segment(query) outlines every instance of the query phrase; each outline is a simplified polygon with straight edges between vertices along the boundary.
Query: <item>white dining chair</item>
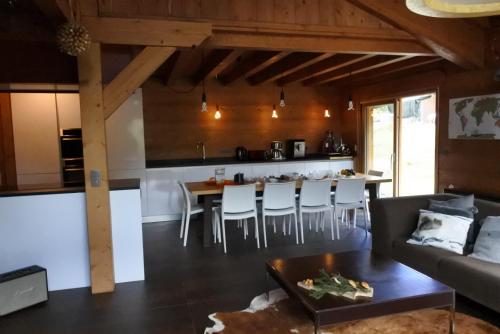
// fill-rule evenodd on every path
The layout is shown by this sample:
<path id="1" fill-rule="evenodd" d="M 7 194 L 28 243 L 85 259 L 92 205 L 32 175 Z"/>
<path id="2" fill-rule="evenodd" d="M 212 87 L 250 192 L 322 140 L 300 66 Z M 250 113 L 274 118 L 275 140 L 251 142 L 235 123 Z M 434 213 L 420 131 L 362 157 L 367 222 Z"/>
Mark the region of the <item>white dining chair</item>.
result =
<path id="1" fill-rule="evenodd" d="M 306 213 L 311 214 L 330 213 L 330 220 L 332 239 L 334 241 L 334 228 L 333 224 L 334 222 L 332 208 L 331 197 L 330 193 L 332 180 L 328 178 L 327 179 L 317 180 L 304 180 L 301 189 L 299 203 L 299 217 L 301 233 L 302 243 L 304 243 L 303 225 L 303 214 Z M 337 234 L 339 234 L 338 229 L 338 222 L 337 225 Z"/>
<path id="2" fill-rule="evenodd" d="M 295 193 L 296 185 L 296 181 L 291 182 L 279 183 L 265 183 L 262 206 L 262 224 L 265 248 L 267 248 L 266 217 L 266 216 L 276 218 L 274 217 L 283 216 L 283 233 L 286 234 L 285 218 L 287 215 L 290 219 L 289 223 L 291 225 L 291 218 L 293 215 L 295 225 L 296 241 L 297 245 L 299 243 L 297 222 L 296 203 Z M 274 230 L 275 232 L 275 223 L 273 220 Z M 289 231 L 292 227 L 289 225 Z"/>
<path id="3" fill-rule="evenodd" d="M 353 218 L 355 228 L 356 226 L 356 209 L 362 209 L 364 214 L 365 232 L 367 235 L 367 206 L 365 194 L 365 186 L 366 180 L 363 178 L 341 178 L 337 180 L 336 195 L 334 201 L 334 220 L 337 221 L 337 210 L 354 210 L 354 216 Z"/>
<path id="4" fill-rule="evenodd" d="M 222 234 L 224 253 L 227 253 L 227 246 L 225 228 L 225 224 L 227 220 L 233 220 L 237 221 L 244 220 L 248 221 L 248 218 L 254 218 L 255 222 L 255 236 L 257 243 L 257 248 L 260 248 L 256 200 L 256 184 L 248 184 L 246 185 L 225 186 L 223 191 L 222 204 L 220 211 Z M 247 235 L 248 230 L 245 222 L 244 227 Z"/>
<path id="5" fill-rule="evenodd" d="M 182 191 L 183 199 L 183 207 L 181 220 L 180 237 L 181 239 L 184 238 L 183 242 L 184 248 L 187 244 L 189 229 L 190 217 L 192 215 L 204 212 L 204 208 L 200 205 L 191 203 L 191 200 L 186 186 L 184 182 L 178 180 L 178 183 Z"/>

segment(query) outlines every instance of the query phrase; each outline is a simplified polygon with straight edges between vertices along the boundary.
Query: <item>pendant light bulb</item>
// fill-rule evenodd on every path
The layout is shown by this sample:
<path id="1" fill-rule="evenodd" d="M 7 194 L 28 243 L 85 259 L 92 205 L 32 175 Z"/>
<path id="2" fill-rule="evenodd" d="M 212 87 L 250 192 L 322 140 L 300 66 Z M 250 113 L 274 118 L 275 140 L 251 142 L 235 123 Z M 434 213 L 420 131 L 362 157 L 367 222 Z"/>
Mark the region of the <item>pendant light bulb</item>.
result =
<path id="1" fill-rule="evenodd" d="M 286 104 L 285 103 L 285 96 L 283 88 L 282 87 L 280 94 L 280 101 L 279 106 L 283 108 L 284 108 Z"/>
<path id="2" fill-rule="evenodd" d="M 349 96 L 348 101 L 348 106 L 347 110 L 350 111 L 354 110 L 354 104 L 351 96 Z"/>
<path id="3" fill-rule="evenodd" d="M 221 119 L 221 113 L 219 109 L 219 108 L 218 104 L 216 107 L 216 111 L 214 115 L 214 118 L 217 120 Z"/>
<path id="4" fill-rule="evenodd" d="M 330 118 L 331 117 L 328 109 L 325 109 L 324 112 L 324 117 L 326 118 Z"/>
<path id="5" fill-rule="evenodd" d="M 205 91 L 204 90 L 202 94 L 201 105 L 201 111 L 203 112 L 207 112 L 208 110 L 206 95 Z"/>
<path id="6" fill-rule="evenodd" d="M 278 118 L 278 116 L 275 105 L 273 105 L 272 118 Z"/>

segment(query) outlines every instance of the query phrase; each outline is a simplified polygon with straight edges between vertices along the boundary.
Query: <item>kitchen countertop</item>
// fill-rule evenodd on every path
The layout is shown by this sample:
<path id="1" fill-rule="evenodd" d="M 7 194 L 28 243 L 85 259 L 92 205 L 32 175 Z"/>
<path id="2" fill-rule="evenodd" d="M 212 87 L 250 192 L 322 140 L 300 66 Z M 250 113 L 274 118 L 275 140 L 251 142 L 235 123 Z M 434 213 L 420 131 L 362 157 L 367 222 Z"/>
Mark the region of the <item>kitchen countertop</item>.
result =
<path id="1" fill-rule="evenodd" d="M 84 192 L 85 188 L 82 186 L 69 187 L 65 187 L 61 184 L 54 184 L 52 185 L 28 185 L 20 186 L 16 189 L 0 191 L 0 197 L 24 196 L 35 195 L 58 194 L 67 193 L 71 193 Z M 120 190 L 140 189 L 140 179 L 136 178 L 132 179 L 119 179 L 109 180 L 110 191 Z"/>
<path id="2" fill-rule="evenodd" d="M 353 155 L 345 156 L 327 156 L 319 154 L 315 154 L 313 155 L 309 155 L 304 158 L 279 160 L 246 160 L 242 161 L 238 160 L 234 157 L 225 157 L 207 158 L 203 160 L 199 158 L 197 159 L 190 158 L 184 159 L 153 160 L 146 160 L 146 168 L 160 168 L 177 167 L 200 166 L 222 165 L 231 164 L 247 164 L 270 163 L 302 162 L 311 161 L 324 161 L 347 160 L 353 159 Z"/>

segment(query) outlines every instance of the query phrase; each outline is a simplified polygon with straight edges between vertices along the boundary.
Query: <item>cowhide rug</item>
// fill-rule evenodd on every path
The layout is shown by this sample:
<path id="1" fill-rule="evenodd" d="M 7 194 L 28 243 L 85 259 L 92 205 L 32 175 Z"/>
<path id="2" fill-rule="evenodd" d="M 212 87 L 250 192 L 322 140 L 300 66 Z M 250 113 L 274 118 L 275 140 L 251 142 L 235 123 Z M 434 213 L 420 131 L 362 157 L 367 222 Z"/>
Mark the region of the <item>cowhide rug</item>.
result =
<path id="1" fill-rule="evenodd" d="M 271 291 L 268 303 L 264 294 L 254 298 L 247 310 L 225 313 L 215 313 L 208 316 L 215 324 L 205 330 L 205 334 L 219 333 L 230 334 L 241 334 L 256 333 L 263 334 L 272 333 L 313 334 L 314 330 L 311 320 L 305 314 L 299 305 L 289 300 L 286 294 L 282 289 Z M 448 334 L 449 314 L 446 310 L 435 310 L 431 309 L 392 315 L 328 327 L 321 328 L 321 334 L 394 334 L 398 333 L 411 334 Z M 456 334 L 500 334 L 500 329 L 493 326 L 481 320 L 456 312 Z"/>

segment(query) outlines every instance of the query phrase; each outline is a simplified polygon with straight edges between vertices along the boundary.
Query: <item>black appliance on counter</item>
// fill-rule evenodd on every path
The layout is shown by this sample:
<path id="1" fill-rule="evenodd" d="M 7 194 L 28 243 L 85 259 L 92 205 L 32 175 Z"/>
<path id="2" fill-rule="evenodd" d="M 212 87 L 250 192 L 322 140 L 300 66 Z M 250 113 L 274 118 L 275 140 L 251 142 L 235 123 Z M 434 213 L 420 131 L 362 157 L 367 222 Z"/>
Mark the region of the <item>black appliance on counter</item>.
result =
<path id="1" fill-rule="evenodd" d="M 304 158 L 306 154 L 306 144 L 304 139 L 288 139 L 286 143 L 286 155 L 288 159 L 291 159 Z"/>
<path id="2" fill-rule="evenodd" d="M 242 161 L 248 160 L 249 156 L 248 151 L 245 147 L 241 146 L 240 146 L 236 148 L 236 156 L 237 160 Z"/>
<path id="3" fill-rule="evenodd" d="M 62 165 L 63 183 L 65 187 L 78 186 L 84 186 L 84 170 L 83 153 L 82 132 L 80 128 L 73 128 L 71 129 L 61 129 L 60 141 Z"/>

